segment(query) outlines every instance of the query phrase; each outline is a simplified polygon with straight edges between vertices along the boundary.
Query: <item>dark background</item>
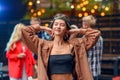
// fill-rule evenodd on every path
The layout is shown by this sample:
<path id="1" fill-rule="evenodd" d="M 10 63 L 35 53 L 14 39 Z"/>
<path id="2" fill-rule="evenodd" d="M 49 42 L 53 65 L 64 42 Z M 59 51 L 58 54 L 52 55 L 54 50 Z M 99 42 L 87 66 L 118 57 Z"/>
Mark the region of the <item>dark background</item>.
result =
<path id="1" fill-rule="evenodd" d="M 22 4 L 22 0 L 0 0 L 0 21 L 3 20 L 16 20 L 21 19 L 24 15 L 26 11 L 26 5 L 24 5 Z"/>

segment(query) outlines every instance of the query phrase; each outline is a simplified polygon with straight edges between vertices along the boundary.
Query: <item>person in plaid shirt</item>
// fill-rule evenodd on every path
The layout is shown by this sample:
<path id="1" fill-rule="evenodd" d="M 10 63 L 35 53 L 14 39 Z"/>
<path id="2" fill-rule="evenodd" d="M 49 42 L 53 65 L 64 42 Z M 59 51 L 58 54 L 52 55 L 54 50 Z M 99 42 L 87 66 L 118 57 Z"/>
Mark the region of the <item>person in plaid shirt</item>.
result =
<path id="1" fill-rule="evenodd" d="M 94 78 L 94 80 L 99 80 L 99 76 L 101 75 L 101 63 L 103 48 L 103 40 L 102 36 L 100 36 L 97 42 L 87 53 L 88 59 L 90 66 L 90 68 Z M 96 24 L 96 20 L 95 17 L 94 17 L 91 15 L 87 16 L 86 16 L 82 18 L 82 27 L 85 28 L 94 28 Z"/>

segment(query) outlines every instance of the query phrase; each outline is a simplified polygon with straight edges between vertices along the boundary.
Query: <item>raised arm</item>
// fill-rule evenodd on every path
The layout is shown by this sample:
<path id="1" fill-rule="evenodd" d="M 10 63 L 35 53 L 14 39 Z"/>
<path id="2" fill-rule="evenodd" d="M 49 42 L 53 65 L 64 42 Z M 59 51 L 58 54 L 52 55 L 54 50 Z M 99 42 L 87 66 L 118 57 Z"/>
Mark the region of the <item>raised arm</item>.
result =
<path id="1" fill-rule="evenodd" d="M 98 30 L 93 29 L 89 28 L 87 29 L 82 30 L 81 28 L 81 32 L 80 30 L 81 34 L 83 34 L 83 37 L 82 37 L 85 44 L 86 50 L 88 50 L 95 45 L 100 35 L 100 31 Z M 82 31 L 83 31 L 83 32 L 82 33 Z"/>
<path id="2" fill-rule="evenodd" d="M 74 33 L 72 34 L 77 33 L 82 35 L 84 36 L 80 39 L 77 40 L 80 40 L 81 43 L 81 39 L 82 39 L 85 45 L 86 49 L 87 50 L 88 50 L 95 44 L 98 39 L 100 35 L 100 31 L 98 30 L 93 29 L 89 28 L 87 29 L 79 28 L 81 29 L 74 29 L 70 30 L 70 33 Z"/>
<path id="3" fill-rule="evenodd" d="M 35 33 L 39 33 L 42 29 L 39 25 L 36 24 L 36 25 L 29 26 L 22 29 L 22 40 L 25 42 L 29 49 L 30 49 L 35 53 L 37 54 L 38 53 L 38 49 L 39 45 L 41 45 L 42 44 L 44 40 L 39 38 L 37 34 Z"/>

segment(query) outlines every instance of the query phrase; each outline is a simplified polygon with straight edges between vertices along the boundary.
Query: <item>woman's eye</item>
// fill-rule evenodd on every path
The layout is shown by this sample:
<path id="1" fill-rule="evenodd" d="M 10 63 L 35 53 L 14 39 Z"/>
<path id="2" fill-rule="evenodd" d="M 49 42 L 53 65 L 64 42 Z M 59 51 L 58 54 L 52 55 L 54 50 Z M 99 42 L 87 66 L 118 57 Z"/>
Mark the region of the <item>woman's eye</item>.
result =
<path id="1" fill-rule="evenodd" d="M 61 24 L 61 26 L 65 26 L 65 24 Z"/>
<path id="2" fill-rule="evenodd" d="M 59 24 L 56 23 L 53 25 L 57 26 Z"/>

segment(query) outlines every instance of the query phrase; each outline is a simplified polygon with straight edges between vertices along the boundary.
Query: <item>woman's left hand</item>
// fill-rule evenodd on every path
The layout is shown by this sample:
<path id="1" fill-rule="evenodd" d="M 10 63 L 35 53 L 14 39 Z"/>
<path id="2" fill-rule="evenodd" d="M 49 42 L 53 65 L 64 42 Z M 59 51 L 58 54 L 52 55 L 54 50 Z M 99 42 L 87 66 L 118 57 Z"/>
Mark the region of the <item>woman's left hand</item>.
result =
<path id="1" fill-rule="evenodd" d="M 80 32 L 80 29 L 70 29 L 68 32 L 68 34 L 76 34 Z"/>

